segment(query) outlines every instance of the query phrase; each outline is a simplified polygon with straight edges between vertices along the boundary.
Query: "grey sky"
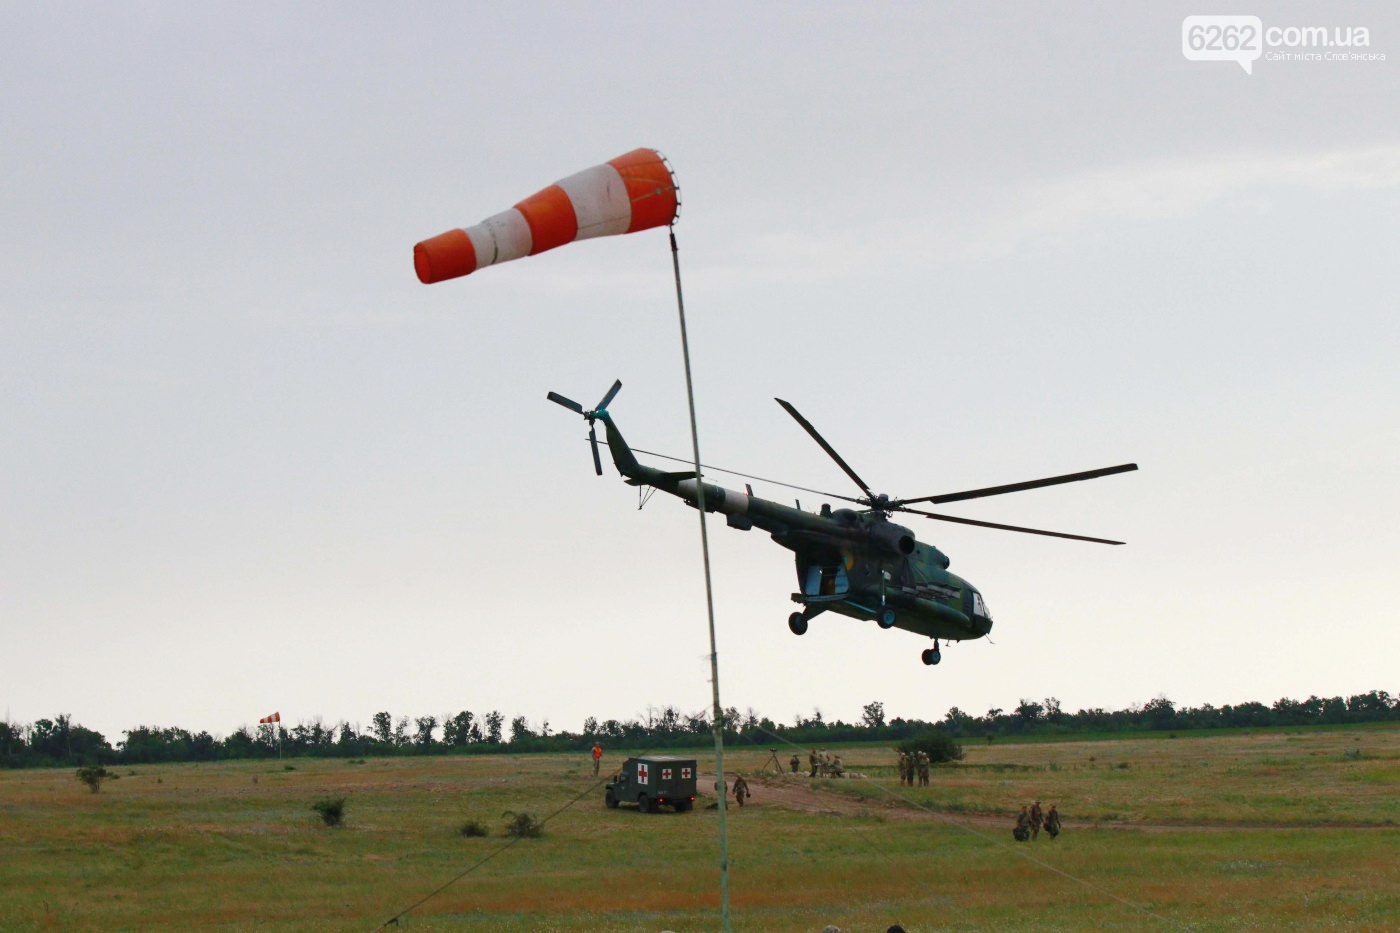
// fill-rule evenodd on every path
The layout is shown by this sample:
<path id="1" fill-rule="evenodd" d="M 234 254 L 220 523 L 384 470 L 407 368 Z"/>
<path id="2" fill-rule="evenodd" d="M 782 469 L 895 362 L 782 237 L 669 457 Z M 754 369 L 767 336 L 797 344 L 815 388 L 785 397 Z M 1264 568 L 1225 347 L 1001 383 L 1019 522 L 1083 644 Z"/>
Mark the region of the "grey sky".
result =
<path id="1" fill-rule="evenodd" d="M 662 231 L 582 243 L 429 288 L 413 277 L 412 243 L 501 210 L 557 179 L 642 145 L 667 153 L 683 188 L 679 237 L 706 461 L 846 494 L 846 479 L 770 399 L 792 400 L 877 490 L 912 497 L 1137 460 L 1141 473 L 973 503 L 956 514 L 1128 540 L 1117 549 L 926 522 L 914 527 L 984 592 L 997 621 L 991 640 L 952 646 L 936 670 L 918 664 L 921 639 L 824 615 L 801 640 L 787 632 L 792 558 L 761 535 L 712 526 L 723 702 L 788 721 L 815 708 L 850 721 L 871 699 L 908 718 L 1058 696 L 1067 708 L 1124 706 L 1162 694 L 1192 704 L 1391 689 L 1399 644 L 1397 217 L 1400 210 L 1400 14 L 1392 4 L 1270 4 L 1266 24 L 1368 27 L 1377 62 L 1187 62 L 1180 24 L 1197 4 L 915 4 L 274 5 L 7 4 L 0 9 L 0 128 L 0 398 L 0 699 L 18 722 L 65 712 L 114 739 L 137 723 L 227 732 L 277 709 L 289 720 L 498 710 L 567 729 L 668 703 L 700 712 L 710 697 L 696 522 L 690 510 L 593 476 L 580 425 L 543 399 L 550 388 L 589 403 L 621 377 L 613 414 L 634 445 L 685 455 L 689 447 L 667 242 Z"/>

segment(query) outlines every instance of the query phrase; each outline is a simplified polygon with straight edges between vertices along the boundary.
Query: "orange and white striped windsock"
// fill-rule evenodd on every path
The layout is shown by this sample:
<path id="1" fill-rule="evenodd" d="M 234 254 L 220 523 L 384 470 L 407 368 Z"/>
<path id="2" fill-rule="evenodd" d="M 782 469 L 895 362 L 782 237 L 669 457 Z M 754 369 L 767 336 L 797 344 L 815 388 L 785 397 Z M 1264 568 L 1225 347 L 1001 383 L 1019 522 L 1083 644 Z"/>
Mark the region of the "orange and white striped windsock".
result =
<path id="1" fill-rule="evenodd" d="M 274 712 L 274 713 L 259 720 L 260 724 L 276 723 L 280 723 L 280 712 Z"/>
<path id="2" fill-rule="evenodd" d="M 468 274 L 486 266 L 542 252 L 581 239 L 634 232 L 673 223 L 679 210 L 678 187 L 674 176 L 663 156 L 653 149 L 641 148 L 568 177 L 472 227 L 455 229 L 418 243 L 414 249 L 415 270 L 421 282 L 429 284 Z"/>

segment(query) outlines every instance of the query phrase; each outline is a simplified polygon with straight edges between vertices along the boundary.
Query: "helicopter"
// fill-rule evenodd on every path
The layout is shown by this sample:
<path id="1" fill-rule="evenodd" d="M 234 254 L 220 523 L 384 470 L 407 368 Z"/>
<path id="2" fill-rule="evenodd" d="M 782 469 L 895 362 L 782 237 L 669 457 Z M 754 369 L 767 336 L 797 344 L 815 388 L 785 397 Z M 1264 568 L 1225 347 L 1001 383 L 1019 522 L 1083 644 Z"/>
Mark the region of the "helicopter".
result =
<path id="1" fill-rule="evenodd" d="M 852 503 L 860 508 L 832 508 L 826 502 L 814 513 L 754 496 L 750 484 L 741 492 L 703 482 L 694 470 L 665 471 L 639 463 L 635 453 L 678 459 L 630 448 L 606 408 L 622 387 L 618 379 L 592 410 L 551 390 L 546 398 L 584 417 L 589 425 L 589 437 L 596 474 L 603 475 L 595 422 L 602 422 L 613 464 L 628 485 L 649 487 L 678 497 L 697 508 L 702 488 L 705 512 L 724 513 L 728 527 L 744 531 L 760 528 L 778 544 L 794 552 L 799 590 L 790 597 L 803 608 L 789 615 L 788 626 L 795 635 L 805 635 L 813 618 L 828 611 L 859 620 L 874 621 L 882 629 L 899 628 L 934 640 L 920 655 L 924 665 L 937 665 L 941 659 L 940 642 L 981 639 L 994 625 L 982 593 L 964 579 L 948 571 L 950 558 L 935 546 L 918 541 L 913 530 L 890 521 L 891 513 L 908 513 L 931 519 L 981 527 L 1112 545 L 1125 542 L 963 518 L 910 507 L 916 503 L 940 504 L 998 495 L 1107 476 L 1139 469 L 1134 463 L 985 488 L 913 498 L 895 498 L 875 493 L 804 416 L 786 400 L 775 399 L 857 485 L 863 495 L 852 497 L 764 480 Z"/>

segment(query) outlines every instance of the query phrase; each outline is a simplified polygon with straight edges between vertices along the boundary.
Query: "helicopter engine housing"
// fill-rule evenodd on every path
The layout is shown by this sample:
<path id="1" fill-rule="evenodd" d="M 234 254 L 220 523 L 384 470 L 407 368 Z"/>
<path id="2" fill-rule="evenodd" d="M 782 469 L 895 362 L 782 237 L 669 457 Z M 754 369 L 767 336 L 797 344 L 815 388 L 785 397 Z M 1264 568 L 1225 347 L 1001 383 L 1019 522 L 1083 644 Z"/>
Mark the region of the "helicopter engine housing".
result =
<path id="1" fill-rule="evenodd" d="M 892 555 L 907 557 L 914 552 L 916 544 L 915 536 L 910 529 L 889 522 L 881 522 L 870 528 L 870 542 L 877 548 Z"/>

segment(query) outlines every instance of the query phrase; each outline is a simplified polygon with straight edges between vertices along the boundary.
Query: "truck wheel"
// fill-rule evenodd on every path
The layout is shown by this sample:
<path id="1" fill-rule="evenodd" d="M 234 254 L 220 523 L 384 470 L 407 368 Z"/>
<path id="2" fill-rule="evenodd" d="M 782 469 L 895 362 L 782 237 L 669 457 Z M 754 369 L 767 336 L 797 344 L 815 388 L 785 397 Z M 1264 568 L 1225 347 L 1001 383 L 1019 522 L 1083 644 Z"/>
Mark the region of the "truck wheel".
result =
<path id="1" fill-rule="evenodd" d="M 683 801 L 679 801 L 675 803 L 675 807 L 676 811 L 681 813 L 690 811 L 693 806 L 693 802 L 688 800 Z"/>
<path id="2" fill-rule="evenodd" d="M 640 794 L 637 800 L 639 811 L 643 813 L 648 813 L 652 811 L 652 803 L 646 794 Z"/>
<path id="3" fill-rule="evenodd" d="M 618 801 L 610 790 L 606 792 L 605 799 L 606 808 L 615 809 L 618 807 Z"/>

